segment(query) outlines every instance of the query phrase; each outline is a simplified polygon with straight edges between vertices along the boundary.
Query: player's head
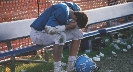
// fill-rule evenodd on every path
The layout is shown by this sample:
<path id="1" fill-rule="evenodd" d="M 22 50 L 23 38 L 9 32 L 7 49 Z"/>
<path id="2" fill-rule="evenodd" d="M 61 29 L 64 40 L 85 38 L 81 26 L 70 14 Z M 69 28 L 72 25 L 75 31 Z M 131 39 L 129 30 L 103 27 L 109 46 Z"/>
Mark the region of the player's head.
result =
<path id="1" fill-rule="evenodd" d="M 85 28 L 88 22 L 88 16 L 84 13 L 86 12 L 80 11 L 74 11 L 74 13 L 77 19 L 76 20 L 77 24 L 79 28 Z"/>

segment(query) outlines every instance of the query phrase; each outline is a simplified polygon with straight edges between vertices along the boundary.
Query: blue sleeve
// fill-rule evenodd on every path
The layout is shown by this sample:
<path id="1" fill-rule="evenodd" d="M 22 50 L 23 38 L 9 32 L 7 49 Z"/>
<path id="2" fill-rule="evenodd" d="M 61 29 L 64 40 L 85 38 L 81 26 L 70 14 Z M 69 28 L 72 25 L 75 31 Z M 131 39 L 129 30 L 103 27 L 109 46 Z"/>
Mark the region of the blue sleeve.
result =
<path id="1" fill-rule="evenodd" d="M 69 7 L 66 5 L 58 4 L 54 6 L 55 10 L 52 14 L 46 25 L 49 26 L 53 26 L 62 25 L 66 25 L 67 23 L 67 21 L 69 17 Z"/>
<path id="2" fill-rule="evenodd" d="M 56 20 L 54 16 L 51 16 L 46 25 L 49 26 L 58 26 L 59 24 Z"/>

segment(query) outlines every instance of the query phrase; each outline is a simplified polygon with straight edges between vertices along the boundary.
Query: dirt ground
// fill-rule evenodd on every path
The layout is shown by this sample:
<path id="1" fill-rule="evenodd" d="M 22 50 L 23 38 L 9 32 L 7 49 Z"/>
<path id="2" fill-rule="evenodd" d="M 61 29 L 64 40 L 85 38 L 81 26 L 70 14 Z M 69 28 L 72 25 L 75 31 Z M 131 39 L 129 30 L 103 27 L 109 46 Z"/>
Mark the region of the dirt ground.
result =
<path id="1" fill-rule="evenodd" d="M 133 72 L 133 49 L 132 47 L 129 51 L 125 52 L 119 52 L 117 55 L 117 57 L 115 57 L 111 55 L 109 57 L 101 58 L 101 61 L 97 62 L 96 63 L 98 67 L 100 67 L 99 71 L 97 72 Z"/>

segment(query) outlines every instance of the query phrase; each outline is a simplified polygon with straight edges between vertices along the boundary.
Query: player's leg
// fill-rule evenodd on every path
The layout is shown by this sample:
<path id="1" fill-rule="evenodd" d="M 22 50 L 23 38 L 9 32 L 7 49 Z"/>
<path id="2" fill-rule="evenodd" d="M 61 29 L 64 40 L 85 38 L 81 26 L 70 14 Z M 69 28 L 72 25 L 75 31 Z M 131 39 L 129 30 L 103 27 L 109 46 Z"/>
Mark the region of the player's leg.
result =
<path id="1" fill-rule="evenodd" d="M 76 56 L 78 53 L 79 46 L 80 44 L 80 40 L 72 40 L 71 44 L 70 45 L 69 56 L 68 60 L 68 64 L 67 71 L 69 72 L 76 71 L 75 63 L 76 61 Z"/>
<path id="2" fill-rule="evenodd" d="M 69 55 L 70 56 L 76 56 L 78 53 L 79 48 L 81 40 L 72 40 L 71 45 L 70 43 Z"/>
<path id="3" fill-rule="evenodd" d="M 76 56 L 79 48 L 80 40 L 72 40 L 70 47 L 70 50 L 69 55 L 70 55 L 68 59 L 68 68 L 66 69 L 70 69 L 67 71 L 71 71 L 70 72 L 75 70 L 75 66 Z M 55 44 L 53 49 L 53 53 L 54 65 L 54 72 L 62 71 L 61 62 L 62 46 L 61 45 Z"/>
<path id="4" fill-rule="evenodd" d="M 58 44 L 54 44 L 53 50 L 53 54 L 54 66 L 54 72 L 58 72 L 62 71 L 61 60 L 61 58 L 63 46 Z"/>
<path id="5" fill-rule="evenodd" d="M 72 39 L 69 50 L 69 55 L 68 59 L 67 70 L 66 68 L 67 72 L 69 72 L 75 71 L 75 65 L 76 57 L 78 53 L 78 51 L 80 44 L 82 37 L 83 39 L 83 34 L 81 30 L 77 29 L 73 29 L 75 30 L 68 30 L 69 33 L 66 32 L 67 38 L 68 39 Z"/>
<path id="6" fill-rule="evenodd" d="M 65 37 L 66 37 L 65 33 L 51 34 L 53 35 L 49 34 L 48 34 L 42 31 L 38 31 L 32 28 L 30 35 L 32 41 L 36 44 L 43 45 L 47 45 L 45 46 L 49 45 L 54 44 L 53 48 L 53 52 L 54 66 L 54 72 L 61 72 L 62 71 L 61 62 L 62 48 L 63 45 L 65 41 Z"/>
<path id="7" fill-rule="evenodd" d="M 61 61 L 61 58 L 63 46 L 58 44 L 54 44 L 53 49 L 53 58 L 55 62 L 60 61 Z"/>
<path id="8" fill-rule="evenodd" d="M 66 40 L 66 34 L 63 32 L 56 34 L 55 39 L 55 43 L 53 48 L 53 52 L 54 66 L 54 72 L 62 72 L 63 70 L 61 64 L 61 58 L 63 46 Z"/>
<path id="9" fill-rule="evenodd" d="M 36 44 L 48 46 L 49 45 L 54 44 L 54 41 L 55 35 L 48 34 L 43 31 L 38 31 L 33 28 L 31 28 L 30 37 L 33 43 Z"/>

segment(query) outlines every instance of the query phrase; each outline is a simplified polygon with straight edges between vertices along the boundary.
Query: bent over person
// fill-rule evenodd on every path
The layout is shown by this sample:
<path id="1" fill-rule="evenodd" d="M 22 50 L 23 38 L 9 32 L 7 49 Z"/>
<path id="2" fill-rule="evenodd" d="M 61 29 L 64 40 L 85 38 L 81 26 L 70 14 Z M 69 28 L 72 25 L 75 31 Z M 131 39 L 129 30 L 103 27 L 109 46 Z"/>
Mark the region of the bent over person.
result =
<path id="1" fill-rule="evenodd" d="M 76 4 L 72 2 L 64 2 L 56 4 L 55 4 L 46 9 L 30 26 L 31 27 L 31 31 L 30 36 L 33 43 L 41 45 L 49 45 L 53 44 L 53 52 L 54 68 L 54 72 L 62 72 L 61 61 L 62 48 L 66 41 L 71 40 L 72 40 L 70 45 L 68 61 L 67 68 L 67 72 L 71 72 L 76 71 L 75 65 L 76 57 L 80 43 L 80 41 L 83 37 L 83 32 L 82 34 L 81 28 L 85 28 L 86 25 L 88 21 L 88 18 L 86 14 L 82 11 L 80 11 L 80 7 Z"/>

